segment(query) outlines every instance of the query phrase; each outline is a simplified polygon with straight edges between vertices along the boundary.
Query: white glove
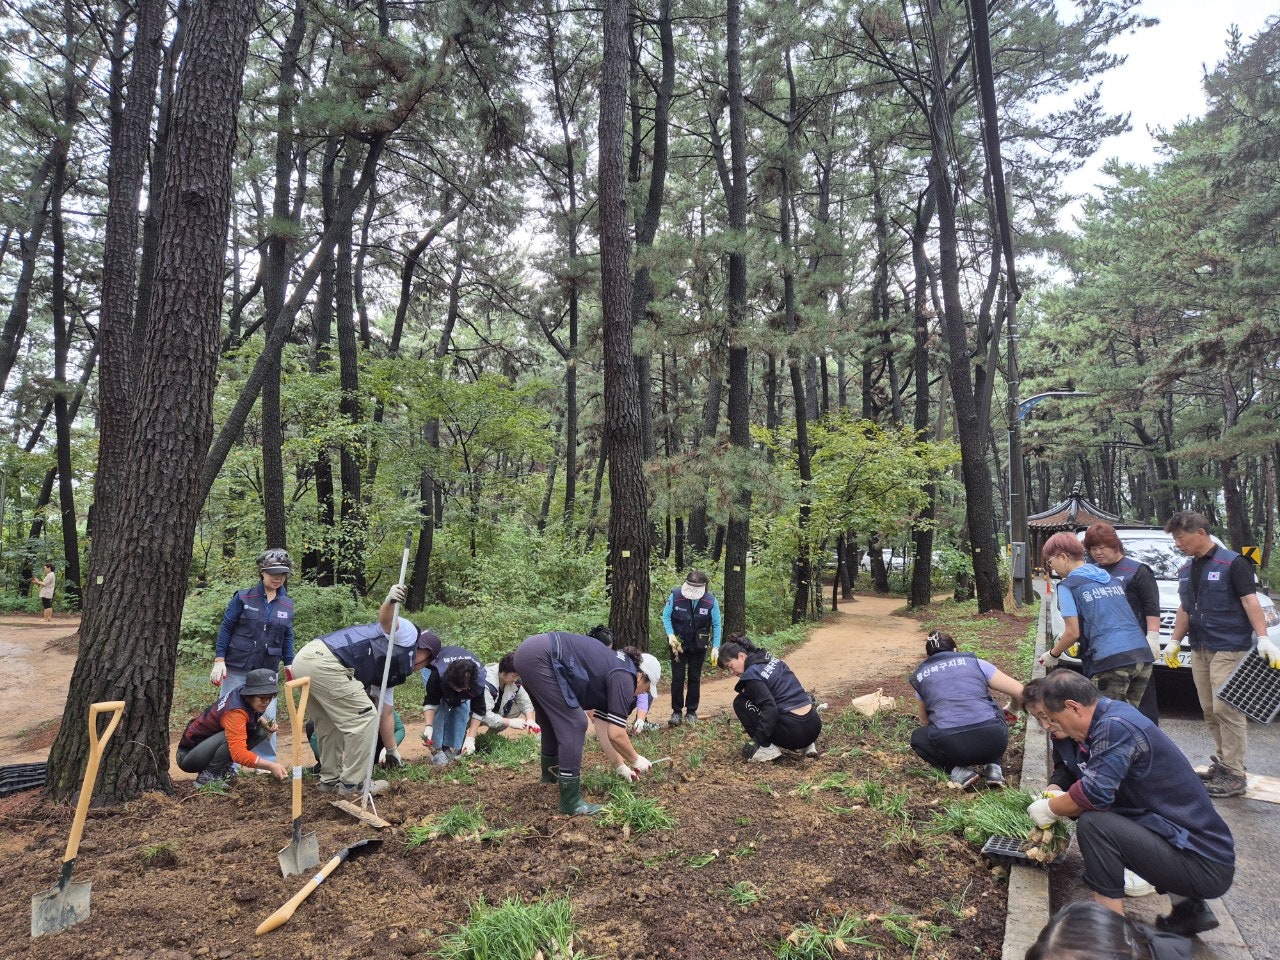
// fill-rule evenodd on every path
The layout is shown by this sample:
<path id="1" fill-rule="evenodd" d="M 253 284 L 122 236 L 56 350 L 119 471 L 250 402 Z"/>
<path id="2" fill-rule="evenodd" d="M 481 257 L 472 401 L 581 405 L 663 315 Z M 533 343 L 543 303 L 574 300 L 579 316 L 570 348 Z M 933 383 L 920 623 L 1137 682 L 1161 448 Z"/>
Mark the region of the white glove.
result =
<path id="1" fill-rule="evenodd" d="M 402 584 L 396 584 L 391 587 L 386 597 L 385 604 L 392 605 L 398 603 L 403 605 L 407 599 L 406 587 Z"/>
<path id="2" fill-rule="evenodd" d="M 210 683 L 216 686 L 220 686 L 224 679 L 227 673 L 226 663 L 222 660 L 215 660 L 210 675 Z"/>
<path id="3" fill-rule="evenodd" d="M 434 746 L 433 735 L 433 726 L 429 724 L 424 727 L 422 737 L 423 743 L 428 746 Z"/>
<path id="4" fill-rule="evenodd" d="M 645 721 L 646 720 L 638 715 L 632 726 L 632 733 L 634 736 L 643 732 Z"/>
<path id="5" fill-rule="evenodd" d="M 1065 791 L 1054 785 L 1050 785 L 1042 792 L 1042 798 L 1051 799 L 1054 797 L 1063 795 Z"/>
<path id="6" fill-rule="evenodd" d="M 1180 641 L 1175 641 L 1171 638 L 1163 647 L 1162 657 L 1166 665 L 1171 668 L 1176 668 L 1180 666 L 1180 662 L 1179 655 L 1181 647 Z"/>
<path id="7" fill-rule="evenodd" d="M 463 756 L 470 755 L 475 753 L 476 745 L 474 736 L 469 736 L 464 738 L 464 742 L 460 751 L 460 755 Z"/>
<path id="8" fill-rule="evenodd" d="M 615 768 L 615 772 L 622 778 L 630 782 L 638 779 L 639 774 L 625 763 L 621 763 Z"/>
<path id="9" fill-rule="evenodd" d="M 537 723 L 530 721 L 525 721 L 525 731 L 536 735 L 540 735 L 541 729 Z"/>
<path id="10" fill-rule="evenodd" d="M 388 749 L 384 748 L 381 752 L 379 760 L 386 768 L 395 769 L 404 766 L 404 762 L 399 753 L 397 748 L 392 748 Z"/>
<path id="11" fill-rule="evenodd" d="M 719 661 L 720 648 L 718 645 L 711 648 L 710 657 L 710 663 L 713 668 L 718 667 Z"/>
<path id="12" fill-rule="evenodd" d="M 506 719 L 506 725 L 508 729 L 525 730 L 528 723 L 521 717 Z"/>
<path id="13" fill-rule="evenodd" d="M 1039 662 L 1047 671 L 1059 665 L 1059 657 L 1055 656 L 1049 651 L 1047 651 L 1039 657 Z"/>
<path id="14" fill-rule="evenodd" d="M 636 758 L 631 765 L 637 774 L 643 774 L 650 771 L 652 764 L 649 760 L 642 756 L 637 754 Z"/>
<path id="15" fill-rule="evenodd" d="M 1280 669 L 1280 648 L 1272 641 L 1267 637 L 1261 637 L 1258 642 L 1257 649 L 1258 655 L 1268 663 L 1270 667 Z"/>
<path id="16" fill-rule="evenodd" d="M 1027 809 L 1028 814 L 1037 827 L 1046 829 L 1061 818 L 1050 810 L 1050 798 L 1041 798 L 1029 805 Z"/>
<path id="17" fill-rule="evenodd" d="M 674 657 L 679 658 L 683 653 L 681 641 L 673 634 L 668 634 L 667 637 L 669 646 Z"/>
<path id="18" fill-rule="evenodd" d="M 1146 636 L 1147 642 L 1154 658 L 1158 659 L 1161 655 L 1161 647 L 1159 634 L 1159 630 L 1149 630 Z"/>

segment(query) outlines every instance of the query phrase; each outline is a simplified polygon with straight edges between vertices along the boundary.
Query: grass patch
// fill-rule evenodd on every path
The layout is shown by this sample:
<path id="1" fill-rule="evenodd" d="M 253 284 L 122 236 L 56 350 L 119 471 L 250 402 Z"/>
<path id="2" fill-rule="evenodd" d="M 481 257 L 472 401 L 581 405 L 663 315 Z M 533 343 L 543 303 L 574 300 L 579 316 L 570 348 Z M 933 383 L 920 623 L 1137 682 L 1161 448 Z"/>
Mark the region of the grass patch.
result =
<path id="1" fill-rule="evenodd" d="M 847 953 L 851 946 L 877 947 L 876 942 L 861 934 L 868 922 L 860 916 L 847 913 L 837 917 L 831 917 L 796 926 L 774 950 L 774 955 L 780 960 L 832 960 Z"/>
<path id="2" fill-rule="evenodd" d="M 629 784 L 614 784 L 610 794 L 610 799 L 601 812 L 598 821 L 603 828 L 621 827 L 626 835 L 638 836 L 659 829 L 671 829 L 678 823 L 664 808 L 651 798 L 637 793 Z"/>
<path id="3" fill-rule="evenodd" d="M 173 842 L 165 841 L 145 846 L 140 853 L 140 858 L 145 866 L 151 868 L 166 868 L 178 865 L 179 861 L 177 845 Z"/>
<path id="4" fill-rule="evenodd" d="M 753 905 L 763 900 L 763 895 L 759 888 L 751 881 L 738 881 L 729 886 L 725 894 L 733 904 L 744 907 Z"/>
<path id="5" fill-rule="evenodd" d="M 478 803 L 473 806 L 457 805 L 421 824 L 408 827 L 405 832 L 405 848 L 411 850 L 442 837 L 452 837 L 459 840 L 496 843 L 525 832 L 525 828 L 492 828 L 485 822 L 483 804 Z"/>
<path id="6" fill-rule="evenodd" d="M 531 960 L 539 954 L 547 960 L 585 960 L 585 955 L 574 950 L 573 942 L 577 932 L 573 922 L 571 902 L 566 899 L 548 899 L 526 904 L 518 895 L 492 907 L 482 898 L 471 905 L 469 920 L 455 931 L 442 937 L 439 957 L 443 960 Z"/>

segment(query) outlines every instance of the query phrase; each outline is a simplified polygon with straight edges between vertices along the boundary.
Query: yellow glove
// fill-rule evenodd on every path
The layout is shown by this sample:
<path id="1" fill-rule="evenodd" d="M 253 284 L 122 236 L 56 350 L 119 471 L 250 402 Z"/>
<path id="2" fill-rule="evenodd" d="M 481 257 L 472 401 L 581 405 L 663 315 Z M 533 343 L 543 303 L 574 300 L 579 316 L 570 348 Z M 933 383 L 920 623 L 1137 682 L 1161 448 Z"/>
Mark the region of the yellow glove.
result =
<path id="1" fill-rule="evenodd" d="M 1166 665 L 1170 668 L 1178 668 L 1180 665 L 1179 655 L 1181 647 L 1180 641 L 1176 641 L 1171 638 L 1163 648 L 1163 659 Z"/>
<path id="2" fill-rule="evenodd" d="M 1267 637 L 1263 637 L 1258 640 L 1257 652 L 1260 657 L 1268 663 L 1270 667 L 1280 669 L 1280 648 L 1272 641 Z"/>
<path id="3" fill-rule="evenodd" d="M 671 649 L 673 657 L 678 659 L 682 654 L 682 645 L 680 640 L 673 634 L 668 634 L 667 637 L 670 649 Z"/>

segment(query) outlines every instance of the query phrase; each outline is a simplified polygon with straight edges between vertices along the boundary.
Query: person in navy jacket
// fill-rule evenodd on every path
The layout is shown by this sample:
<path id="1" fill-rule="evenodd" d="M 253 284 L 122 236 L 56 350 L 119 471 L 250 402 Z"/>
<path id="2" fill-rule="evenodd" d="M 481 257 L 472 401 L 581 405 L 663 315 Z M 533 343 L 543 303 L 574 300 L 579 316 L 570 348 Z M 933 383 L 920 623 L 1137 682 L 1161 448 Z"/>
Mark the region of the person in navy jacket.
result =
<path id="1" fill-rule="evenodd" d="M 227 605 L 215 649 L 215 658 L 209 679 L 224 697 L 245 684 L 249 671 L 264 669 L 278 675 L 282 663 L 287 667 L 294 659 L 294 604 L 287 594 L 285 583 L 293 565 L 287 550 L 271 548 L 262 552 L 257 559 L 260 579 L 257 585 L 235 593 Z M 277 760 L 275 733 L 258 747 L 258 755 L 270 761 Z M 263 718 L 268 724 L 275 723 L 277 704 L 273 699 Z"/>
<path id="2" fill-rule="evenodd" d="M 804 751 L 806 756 L 817 756 L 816 740 L 821 733 L 822 722 L 812 698 L 785 662 L 751 643 L 744 634 L 732 634 L 719 650 L 719 665 L 727 669 L 738 678 L 733 709 L 750 739 L 742 749 L 742 756 L 750 762 L 770 762 L 782 756 L 781 748 Z"/>
<path id="3" fill-rule="evenodd" d="M 671 700 L 673 713 L 668 723 L 673 726 L 696 723 L 700 700 L 701 673 L 710 648 L 710 663 L 717 664 L 722 628 L 721 613 L 715 596 L 708 591 L 708 575 L 701 570 L 691 570 L 683 583 L 672 590 L 663 609 L 662 618 L 671 654 Z"/>

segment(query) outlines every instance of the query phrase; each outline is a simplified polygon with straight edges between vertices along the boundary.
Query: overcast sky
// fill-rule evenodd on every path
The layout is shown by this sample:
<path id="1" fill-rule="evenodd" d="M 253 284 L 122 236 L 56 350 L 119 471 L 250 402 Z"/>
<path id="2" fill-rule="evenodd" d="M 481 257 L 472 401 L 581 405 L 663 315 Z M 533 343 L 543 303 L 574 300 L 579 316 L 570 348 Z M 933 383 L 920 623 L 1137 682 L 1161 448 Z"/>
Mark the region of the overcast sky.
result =
<path id="1" fill-rule="evenodd" d="M 1267 18 L 1280 13 L 1278 0 L 1146 0 L 1141 12 L 1161 21 L 1155 26 L 1121 38 L 1111 46 L 1115 52 L 1129 55 L 1126 63 L 1106 75 L 1102 82 L 1103 105 L 1112 112 L 1130 112 L 1132 131 L 1104 142 L 1092 161 L 1067 181 L 1071 192 L 1086 193 L 1102 178 L 1099 171 L 1104 161 L 1113 156 L 1130 163 L 1151 164 L 1159 160 L 1155 142 L 1147 128 L 1170 127 L 1186 117 L 1203 115 L 1205 104 L 1201 83 L 1206 65 L 1210 69 L 1224 57 L 1229 27 L 1237 24 L 1246 41 L 1259 32 Z"/>

